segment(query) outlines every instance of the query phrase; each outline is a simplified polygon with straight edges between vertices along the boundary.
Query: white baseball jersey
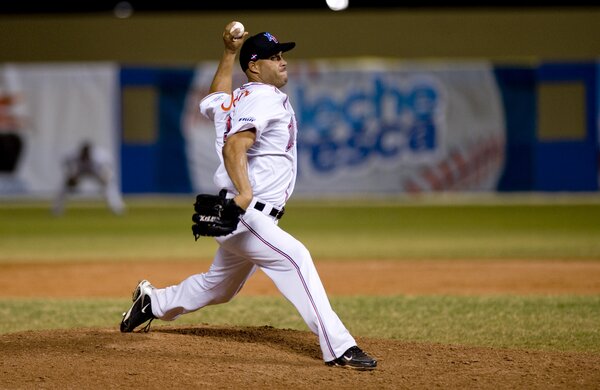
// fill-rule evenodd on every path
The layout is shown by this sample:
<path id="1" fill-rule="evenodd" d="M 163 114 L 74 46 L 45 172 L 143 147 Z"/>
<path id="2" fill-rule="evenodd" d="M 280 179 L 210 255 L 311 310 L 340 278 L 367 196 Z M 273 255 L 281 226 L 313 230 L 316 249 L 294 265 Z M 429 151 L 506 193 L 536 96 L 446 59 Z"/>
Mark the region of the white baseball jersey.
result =
<path id="1" fill-rule="evenodd" d="M 259 199 L 282 208 L 294 190 L 297 172 L 297 152 L 296 143 L 297 125 L 294 111 L 289 101 L 288 96 L 274 86 L 260 83 L 248 83 L 233 92 L 233 101 L 227 93 L 217 93 L 209 95 L 200 103 L 200 109 L 203 114 L 216 123 L 216 148 L 221 160 L 221 165 L 216 172 L 214 179 L 217 188 L 224 188 L 233 193 L 238 193 L 224 168 L 221 149 L 227 137 L 239 132 L 253 128 L 257 131 L 254 145 L 248 151 L 248 173 L 254 196 Z"/>
<path id="2" fill-rule="evenodd" d="M 61 215 L 64 211 L 68 193 L 73 190 L 66 182 L 66 178 L 72 178 L 79 179 L 85 177 L 90 177 L 99 182 L 103 189 L 104 196 L 111 210 L 116 214 L 122 214 L 125 210 L 125 205 L 115 177 L 112 157 L 105 149 L 92 145 L 89 151 L 89 159 L 85 160 L 81 158 L 81 150 L 72 153 L 64 159 L 65 181 L 54 201 L 53 212 L 56 215 Z"/>
<path id="3" fill-rule="evenodd" d="M 98 147 L 91 146 L 89 151 L 90 155 L 88 160 L 83 160 L 81 157 L 81 153 L 79 150 L 66 157 L 64 161 L 66 174 L 71 177 L 78 177 L 87 175 L 95 177 L 107 183 L 112 179 L 113 173 L 112 159 L 108 152 Z"/>
<path id="4" fill-rule="evenodd" d="M 226 236 L 215 238 L 220 246 L 207 273 L 192 275 L 177 285 L 152 290 L 151 297 L 152 312 L 154 316 L 163 320 L 173 320 L 183 314 L 195 311 L 205 306 L 227 302 L 239 292 L 248 278 L 259 268 L 271 279 L 282 293 L 296 308 L 310 329 L 318 336 L 324 360 L 330 361 L 340 356 L 356 343 L 331 306 L 309 251 L 303 244 L 278 226 L 278 214 L 272 211 L 281 209 L 294 189 L 296 177 L 296 121 L 294 112 L 286 95 L 273 86 L 259 83 L 249 83 L 236 90 L 232 96 L 220 92 L 209 95 L 200 102 L 200 112 L 214 121 L 217 134 L 215 146 L 222 162 L 215 175 L 215 182 L 219 188 L 226 188 L 233 193 L 237 193 L 223 165 L 222 148 L 228 136 L 252 128 L 256 128 L 256 141 L 247 153 L 249 176 L 252 185 L 254 197 L 245 213 L 241 218 L 236 231 Z"/>
<path id="5" fill-rule="evenodd" d="M 223 163 L 222 149 L 224 144 L 224 136 L 227 126 L 229 116 L 232 106 L 232 95 L 224 92 L 215 92 L 205 97 L 199 104 L 200 111 L 204 116 L 213 121 L 215 128 L 216 135 L 215 144 L 216 151 L 220 161 L 220 165 L 214 175 L 214 181 L 218 188 L 224 188 L 217 184 L 216 178 L 219 177 L 227 176 L 227 173 Z"/>

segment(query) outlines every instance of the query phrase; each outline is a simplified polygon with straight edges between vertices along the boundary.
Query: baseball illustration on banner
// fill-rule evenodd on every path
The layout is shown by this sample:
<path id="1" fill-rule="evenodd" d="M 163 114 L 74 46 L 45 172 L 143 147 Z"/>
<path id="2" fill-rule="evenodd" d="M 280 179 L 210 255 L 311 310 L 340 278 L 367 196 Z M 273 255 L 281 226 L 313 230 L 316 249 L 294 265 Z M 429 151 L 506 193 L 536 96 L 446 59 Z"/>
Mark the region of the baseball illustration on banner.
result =
<path id="1" fill-rule="evenodd" d="M 245 28 L 243 24 L 239 22 L 235 21 L 232 25 L 230 29 L 230 33 L 233 37 L 234 39 L 238 39 L 242 38 L 245 31 Z"/>

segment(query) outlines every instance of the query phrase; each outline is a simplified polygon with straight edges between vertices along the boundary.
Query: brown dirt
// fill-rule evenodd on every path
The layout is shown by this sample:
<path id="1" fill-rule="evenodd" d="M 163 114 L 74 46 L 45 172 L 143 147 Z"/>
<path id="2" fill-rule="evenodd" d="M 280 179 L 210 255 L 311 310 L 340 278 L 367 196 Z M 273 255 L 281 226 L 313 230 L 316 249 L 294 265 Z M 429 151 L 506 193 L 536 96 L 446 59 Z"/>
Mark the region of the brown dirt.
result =
<path id="1" fill-rule="evenodd" d="M 358 338 L 359 344 L 379 359 L 379 368 L 373 372 L 357 372 L 323 366 L 315 336 L 308 332 L 264 327 L 220 327 L 203 324 L 194 327 L 174 324 L 155 328 L 149 333 L 120 334 L 117 329 L 79 329 L 26 332 L 0 335 L 0 389 L 80 389 L 140 388 L 149 389 L 229 388 L 276 389 L 337 388 L 386 389 L 407 388 L 548 389 L 600 389 L 600 354 L 571 352 L 545 352 L 529 350 L 499 349 Z M 405 294 L 600 294 L 600 262 L 517 261 L 495 262 L 439 261 L 344 263 L 331 261 L 316 264 L 329 295 L 370 294 L 384 295 Z M 123 263 L 0 264 L 0 297 L 127 297 L 139 278 L 147 278 L 160 287 L 178 282 L 190 274 L 205 271 L 207 262 Z M 257 273 L 244 288 L 242 295 L 278 294 L 273 285 L 262 273 Z"/>
<path id="2" fill-rule="evenodd" d="M 486 294 L 600 294 L 600 262 L 586 261 L 496 261 L 482 262 L 453 260 L 449 261 L 401 261 L 342 262 L 330 261 L 316 263 L 319 273 L 329 295 L 362 295 L 433 294 L 479 295 Z M 26 263 L 0 264 L 0 297 L 123 297 L 129 295 L 133 286 L 142 278 L 149 279 L 157 288 L 178 283 L 189 275 L 207 270 L 210 263 L 206 261 L 162 262 L 138 263 L 127 262 L 101 263 Z M 263 272 L 257 272 L 242 290 L 241 295 L 270 295 L 279 293 Z"/>

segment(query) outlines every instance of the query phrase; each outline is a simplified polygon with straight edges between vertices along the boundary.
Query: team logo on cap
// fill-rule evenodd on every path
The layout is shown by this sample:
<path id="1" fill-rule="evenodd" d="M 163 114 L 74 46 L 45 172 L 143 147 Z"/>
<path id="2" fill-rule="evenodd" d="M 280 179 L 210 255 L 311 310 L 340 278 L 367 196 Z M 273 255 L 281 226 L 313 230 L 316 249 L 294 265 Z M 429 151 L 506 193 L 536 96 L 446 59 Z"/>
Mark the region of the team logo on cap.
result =
<path id="1" fill-rule="evenodd" d="M 269 33 L 270 32 L 265 32 L 264 35 L 268 40 L 277 43 L 279 43 L 276 37 Z"/>

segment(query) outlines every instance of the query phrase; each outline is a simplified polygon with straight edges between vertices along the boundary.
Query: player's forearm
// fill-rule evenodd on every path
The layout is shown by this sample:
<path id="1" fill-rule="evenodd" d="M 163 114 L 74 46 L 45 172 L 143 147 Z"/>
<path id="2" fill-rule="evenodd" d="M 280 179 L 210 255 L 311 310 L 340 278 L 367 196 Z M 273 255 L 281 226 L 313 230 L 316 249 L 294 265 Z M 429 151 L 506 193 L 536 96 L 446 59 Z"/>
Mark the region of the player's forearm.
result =
<path id="1" fill-rule="evenodd" d="M 235 61 L 236 56 L 236 52 L 226 48 L 224 51 L 221 59 L 210 87 L 209 93 L 220 92 L 232 93 L 232 79 L 233 69 Z"/>
<path id="2" fill-rule="evenodd" d="M 230 178 L 239 194 L 235 198 L 236 203 L 243 209 L 247 209 L 253 197 L 253 192 L 248 175 L 248 164 L 247 151 L 253 144 L 254 138 L 247 136 L 250 134 L 243 134 L 248 132 L 237 134 L 226 142 L 223 148 L 224 165 Z"/>

